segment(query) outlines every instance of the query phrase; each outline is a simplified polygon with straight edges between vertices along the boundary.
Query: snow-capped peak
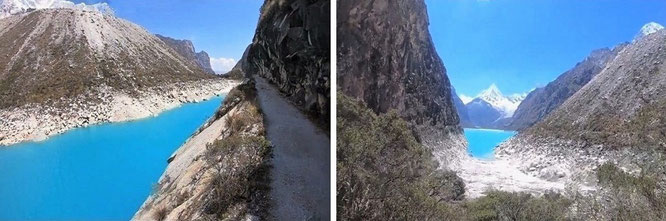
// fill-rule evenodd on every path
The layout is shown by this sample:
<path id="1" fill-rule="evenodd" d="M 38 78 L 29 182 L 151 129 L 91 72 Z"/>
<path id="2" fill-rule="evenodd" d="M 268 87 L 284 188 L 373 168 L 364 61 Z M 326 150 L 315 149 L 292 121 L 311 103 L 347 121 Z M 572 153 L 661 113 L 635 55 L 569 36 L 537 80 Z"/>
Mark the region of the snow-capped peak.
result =
<path id="1" fill-rule="evenodd" d="M 499 89 L 495 84 L 491 84 L 489 88 L 481 92 L 477 97 L 478 97 L 489 102 L 498 100 L 504 97 L 503 95 Z"/>
<path id="2" fill-rule="evenodd" d="M 109 14 L 113 14 L 113 11 L 110 6 L 106 3 L 99 3 L 90 5 L 83 3 L 76 4 L 70 1 L 64 0 L 0 0 L 0 18 L 4 18 L 12 15 L 19 14 L 32 10 L 35 10 L 51 8 L 70 8 L 83 10 L 88 11 L 95 11 Z"/>
<path id="3" fill-rule="evenodd" d="M 515 94 L 507 96 L 503 95 L 499 88 L 495 84 L 491 84 L 489 88 L 481 92 L 476 98 L 484 101 L 488 103 L 496 109 L 502 113 L 502 118 L 512 117 L 519 104 L 523 101 L 527 94 Z"/>
<path id="4" fill-rule="evenodd" d="M 643 37 L 657 32 L 665 28 L 661 25 L 655 22 L 649 22 L 642 27 L 640 31 L 636 36 L 634 39 L 634 41 L 635 41 Z"/>

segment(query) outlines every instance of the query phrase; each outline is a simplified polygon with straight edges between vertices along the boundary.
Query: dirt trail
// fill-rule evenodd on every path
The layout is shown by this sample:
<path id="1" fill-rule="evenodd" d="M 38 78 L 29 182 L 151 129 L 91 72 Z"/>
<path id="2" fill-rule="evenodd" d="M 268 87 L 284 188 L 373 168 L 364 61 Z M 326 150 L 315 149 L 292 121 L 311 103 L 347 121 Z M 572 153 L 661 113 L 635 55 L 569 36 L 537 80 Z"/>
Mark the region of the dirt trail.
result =
<path id="1" fill-rule="evenodd" d="M 265 115 L 267 136 L 273 145 L 273 153 L 271 179 L 271 204 L 270 215 L 277 220 L 328 220 L 330 213 L 330 139 L 318 128 L 300 111 L 286 100 L 277 90 L 264 79 L 260 77 L 255 77 L 260 105 Z"/>

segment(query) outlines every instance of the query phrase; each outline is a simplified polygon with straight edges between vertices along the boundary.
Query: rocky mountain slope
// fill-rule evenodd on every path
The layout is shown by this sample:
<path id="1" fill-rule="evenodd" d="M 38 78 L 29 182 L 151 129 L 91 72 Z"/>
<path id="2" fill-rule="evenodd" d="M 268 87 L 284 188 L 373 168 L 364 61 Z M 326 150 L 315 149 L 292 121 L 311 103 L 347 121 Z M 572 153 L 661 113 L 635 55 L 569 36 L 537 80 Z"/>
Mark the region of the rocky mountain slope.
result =
<path id="1" fill-rule="evenodd" d="M 157 34 L 156 36 L 159 38 L 172 48 L 178 53 L 182 56 L 188 59 L 193 61 L 203 69 L 209 73 L 215 74 L 211 66 L 210 62 L 210 58 L 208 54 L 204 51 L 196 52 L 195 48 L 193 44 L 190 40 L 179 40 Z"/>
<path id="2" fill-rule="evenodd" d="M 263 123 L 263 114 L 257 100 L 257 93 L 254 82 L 248 81 L 232 90 L 214 116 L 210 119 L 168 159 L 168 166 L 158 182 L 154 192 L 134 215 L 133 220 L 218 220 L 222 219 L 239 220 L 267 219 L 269 182 L 268 173 L 268 161 L 270 154 L 269 144 L 265 137 L 265 127 Z"/>
<path id="3" fill-rule="evenodd" d="M 543 120 L 498 147 L 497 156 L 517 158 L 524 170 L 539 176 L 552 179 L 576 179 L 585 180 L 585 176 L 603 162 L 612 161 L 629 170 L 639 170 L 634 162 L 641 162 L 648 150 L 656 150 L 662 152 L 666 149 L 666 116 L 662 110 L 666 103 L 666 30 L 658 30 L 639 38 L 617 52 L 617 56 L 597 75 Z"/>
<path id="4" fill-rule="evenodd" d="M 620 44 L 611 50 L 607 48 L 599 49 L 592 52 L 586 59 L 579 63 L 573 68 L 562 74 L 558 78 L 542 88 L 538 88 L 528 94 L 524 101 L 518 107 L 508 128 L 515 130 L 521 130 L 533 125 L 546 117 L 551 112 L 557 108 L 581 88 L 606 67 L 607 63 L 613 60 L 619 51 L 621 51 L 627 44 Z"/>
<path id="5" fill-rule="evenodd" d="M 470 119 L 467 109 L 465 105 L 461 99 L 457 94 L 454 88 L 452 86 L 452 95 L 453 103 L 460 119 L 461 126 L 465 128 L 473 127 L 473 125 Z"/>
<path id="6" fill-rule="evenodd" d="M 444 164 L 465 155 L 466 142 L 463 136 L 459 118 L 453 103 L 451 86 L 443 64 L 436 52 L 428 28 L 428 20 L 425 2 L 419 0 L 397 1 L 359 1 L 343 0 L 338 2 L 337 19 L 338 33 L 338 62 L 337 67 L 338 89 L 343 93 L 364 103 L 376 113 L 385 113 L 394 110 L 411 125 L 419 141 L 434 151 L 437 158 Z"/>
<path id="7" fill-rule="evenodd" d="M 47 136 L 59 133 L 71 128 L 100 122 L 130 120 L 151 115 L 185 102 L 204 99 L 230 89 L 234 84 L 207 73 L 192 61 L 180 55 L 161 40 L 139 26 L 105 13 L 76 9 L 61 8 L 57 9 L 44 9 L 10 16 L 0 20 L 0 118 L 5 119 L 0 126 L 0 144 L 8 144 L 33 139 L 42 139 Z"/>
<path id="8" fill-rule="evenodd" d="M 506 129 L 505 123 L 510 121 L 516 109 L 525 97 L 525 95 L 517 94 L 506 96 L 502 94 L 498 87 L 493 83 L 489 88 L 483 91 L 476 97 L 465 105 L 465 109 L 467 110 L 471 123 L 473 127 L 495 129 Z"/>
<path id="9" fill-rule="evenodd" d="M 266 0 L 262 6 L 261 13 L 253 41 L 239 62 L 239 69 L 248 74 L 257 74 L 267 79 L 274 84 L 294 103 L 313 116 L 322 126 L 327 127 L 330 121 L 330 22 L 330 1 L 326 0 L 307 1 L 303 0 Z"/>

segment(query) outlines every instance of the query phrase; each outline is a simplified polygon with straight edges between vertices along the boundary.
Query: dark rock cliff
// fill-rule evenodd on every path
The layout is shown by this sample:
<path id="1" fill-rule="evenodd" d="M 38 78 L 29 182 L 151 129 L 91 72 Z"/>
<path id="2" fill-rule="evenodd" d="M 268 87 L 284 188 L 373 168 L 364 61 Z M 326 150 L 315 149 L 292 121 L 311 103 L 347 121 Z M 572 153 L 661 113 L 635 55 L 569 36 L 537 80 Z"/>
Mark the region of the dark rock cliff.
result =
<path id="1" fill-rule="evenodd" d="M 253 41 L 247 49 L 240 62 L 240 66 L 233 69 L 240 70 L 248 75 L 256 74 L 267 79 L 273 84 L 294 103 L 310 114 L 323 126 L 327 128 L 330 121 L 330 6 L 329 0 L 266 0 L 261 9 L 261 13 Z"/>
<path id="2" fill-rule="evenodd" d="M 387 0 L 365 1 L 341 0 L 338 4 L 337 18 L 338 30 L 338 62 L 337 67 L 338 89 L 347 95 L 360 100 L 376 113 L 383 113 L 394 110 L 410 124 L 421 143 L 436 150 L 454 150 L 464 152 L 462 133 L 459 118 L 453 103 L 451 86 L 443 63 L 435 51 L 428 28 L 428 17 L 424 0 L 391 1 Z"/>
<path id="3" fill-rule="evenodd" d="M 529 93 L 525 100 L 521 103 L 515 113 L 511 122 L 508 127 L 514 130 L 522 130 L 538 122 L 546 117 L 551 112 L 557 108 L 605 68 L 607 63 L 613 60 L 619 51 L 620 51 L 627 45 L 622 43 L 612 50 L 606 48 L 593 51 L 585 60 L 577 64 L 573 69 L 569 70 L 561 75 L 555 80 L 543 88 L 539 88 Z"/>
<path id="4" fill-rule="evenodd" d="M 196 52 L 195 48 L 193 44 L 190 40 L 181 40 L 175 39 L 157 34 L 155 35 L 169 46 L 182 56 L 194 62 L 205 71 L 209 73 L 215 74 L 211 66 L 210 61 L 209 55 L 204 51 Z"/>

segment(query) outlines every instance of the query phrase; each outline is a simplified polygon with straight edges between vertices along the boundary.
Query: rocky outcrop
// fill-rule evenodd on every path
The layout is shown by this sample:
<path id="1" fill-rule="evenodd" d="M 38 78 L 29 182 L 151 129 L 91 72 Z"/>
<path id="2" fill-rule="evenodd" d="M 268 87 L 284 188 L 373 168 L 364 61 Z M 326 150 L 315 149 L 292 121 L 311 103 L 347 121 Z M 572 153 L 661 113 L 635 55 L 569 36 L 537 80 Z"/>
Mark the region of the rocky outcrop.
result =
<path id="1" fill-rule="evenodd" d="M 428 28 L 428 20 L 425 2 L 421 0 L 393 1 L 384 0 L 372 1 L 363 1 L 341 0 L 338 4 L 337 16 L 338 36 L 338 55 L 337 74 L 339 89 L 345 94 L 360 100 L 376 113 L 384 113 L 394 110 L 411 125 L 420 142 L 432 149 L 437 158 L 445 164 L 450 160 L 466 154 L 465 143 L 459 118 L 453 103 L 451 86 L 443 64 L 436 52 Z"/>
<path id="2" fill-rule="evenodd" d="M 196 52 L 195 48 L 193 44 L 190 40 L 181 40 L 175 39 L 157 34 L 156 36 L 163 41 L 177 52 L 177 53 L 195 63 L 204 70 L 211 74 L 215 74 L 211 66 L 210 62 L 210 58 L 208 54 L 204 51 Z"/>
<path id="3" fill-rule="evenodd" d="M 627 44 L 621 44 L 611 50 L 606 48 L 593 51 L 585 60 L 577 64 L 573 69 L 569 70 L 561 75 L 555 80 L 542 88 L 538 88 L 531 92 L 518 107 L 508 128 L 515 130 L 523 130 L 533 125 L 546 117 L 551 112 L 557 108 L 576 92 L 584 86 L 595 76 L 605 68 L 608 62 L 612 61 L 615 57 Z"/>
<path id="4" fill-rule="evenodd" d="M 298 106 L 312 115 L 322 125 L 326 128 L 330 120 L 330 24 L 330 0 L 266 0 L 262 6 L 261 13 L 253 41 L 240 63 L 244 72 L 251 75 L 258 75 L 267 79 L 273 84 L 277 86 L 282 93 Z"/>
<path id="5" fill-rule="evenodd" d="M 254 220 L 267 218 L 269 182 L 268 175 L 268 161 L 270 154 L 269 144 L 266 140 L 262 114 L 257 102 L 257 94 L 254 82 L 248 80 L 231 91 L 217 112 L 169 158 L 167 168 L 160 178 L 154 192 L 134 215 L 133 220 Z"/>
<path id="6" fill-rule="evenodd" d="M 0 113 L 5 121 L 1 122 L 0 144 L 9 144 L 32 139 L 41 139 L 71 128 L 99 122 L 130 120 L 151 115 L 185 102 L 205 99 L 228 90 L 234 83 L 205 72 L 195 64 L 177 53 L 162 41 L 139 26 L 105 13 L 75 9 L 43 9 L 0 19 Z"/>

